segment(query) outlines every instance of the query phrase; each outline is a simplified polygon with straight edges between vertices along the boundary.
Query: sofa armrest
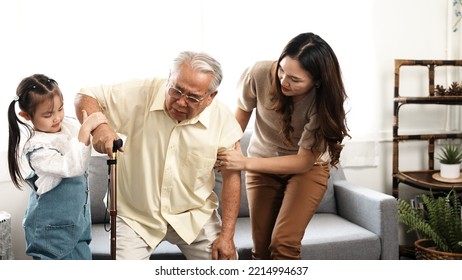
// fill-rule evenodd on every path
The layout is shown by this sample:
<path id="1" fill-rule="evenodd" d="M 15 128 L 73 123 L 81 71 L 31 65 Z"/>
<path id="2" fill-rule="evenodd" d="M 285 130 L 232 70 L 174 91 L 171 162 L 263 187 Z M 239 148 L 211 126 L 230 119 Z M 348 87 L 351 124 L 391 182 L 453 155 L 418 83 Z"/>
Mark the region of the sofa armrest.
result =
<path id="1" fill-rule="evenodd" d="M 399 231 L 397 205 L 396 199 L 392 196 L 364 187 L 353 184 L 345 180 L 334 181 L 334 184 L 338 215 L 348 220 L 373 232 L 379 236 L 381 240 L 382 250 L 381 259 L 398 259 L 399 255 L 399 244 L 398 237 Z"/>

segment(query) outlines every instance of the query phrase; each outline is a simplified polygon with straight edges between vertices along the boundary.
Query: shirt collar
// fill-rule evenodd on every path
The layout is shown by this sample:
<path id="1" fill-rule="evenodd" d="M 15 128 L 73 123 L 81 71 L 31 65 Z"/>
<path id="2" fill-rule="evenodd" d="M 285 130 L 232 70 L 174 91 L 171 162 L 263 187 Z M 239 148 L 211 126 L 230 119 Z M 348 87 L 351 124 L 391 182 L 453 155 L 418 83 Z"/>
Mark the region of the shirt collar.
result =
<path id="1" fill-rule="evenodd" d="M 214 98 L 211 104 L 204 109 L 199 115 L 189 120 L 185 121 L 185 124 L 194 124 L 198 122 L 200 123 L 206 128 L 208 127 L 210 123 L 210 119 L 211 113 L 213 109 L 216 105 L 216 101 L 215 98 Z"/>
<path id="2" fill-rule="evenodd" d="M 165 98 L 165 96 L 167 88 L 167 80 L 165 80 L 157 90 L 158 91 L 154 93 L 154 100 L 150 108 L 150 111 L 164 110 Z"/>

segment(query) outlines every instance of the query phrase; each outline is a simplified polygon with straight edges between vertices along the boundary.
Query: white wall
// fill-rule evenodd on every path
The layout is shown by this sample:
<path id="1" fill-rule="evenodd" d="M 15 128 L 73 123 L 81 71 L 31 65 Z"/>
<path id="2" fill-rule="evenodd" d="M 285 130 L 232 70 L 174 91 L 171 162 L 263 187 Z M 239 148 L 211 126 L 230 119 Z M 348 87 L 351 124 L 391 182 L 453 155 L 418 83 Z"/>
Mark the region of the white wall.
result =
<path id="1" fill-rule="evenodd" d="M 74 115 L 73 98 L 81 86 L 147 76 L 167 74 L 171 60 L 179 51 L 189 49 L 207 51 L 222 62 L 225 76 L 219 95 L 231 108 L 235 107 L 235 86 L 237 79 L 245 67 L 258 59 L 276 59 L 287 41 L 299 33 L 311 31 L 319 34 L 332 46 L 341 64 L 348 96 L 348 121 L 353 139 L 347 142 L 342 159 L 349 180 L 382 192 L 391 193 L 391 138 L 394 58 L 421 59 L 460 58 L 460 34 L 451 32 L 451 0 L 386 0 L 319 1 L 313 0 L 255 1 L 171 0 L 162 2 L 143 0 L 118 1 L 110 0 L 102 1 L 88 0 L 70 1 L 48 0 L 17 0 L 0 2 L 0 67 L 2 102 L 0 113 L 6 116 L 7 107 L 15 94 L 16 86 L 23 77 L 36 73 L 43 73 L 57 80 L 65 95 L 65 108 L 68 115 Z M 0 209 L 12 213 L 15 258 L 25 258 L 20 224 L 27 199 L 27 193 L 16 190 L 9 181 L 6 159 L 7 136 L 0 138 L 0 155 L 4 160 L 0 162 Z M 407 123 L 411 131 L 415 126 L 445 129 L 446 123 L 444 107 L 441 118 L 430 116 L 434 111 L 410 110 L 414 120 Z M 7 134 L 7 119 L 1 118 L 0 127 Z M 423 159 L 405 163 L 410 166 L 422 166 Z"/>

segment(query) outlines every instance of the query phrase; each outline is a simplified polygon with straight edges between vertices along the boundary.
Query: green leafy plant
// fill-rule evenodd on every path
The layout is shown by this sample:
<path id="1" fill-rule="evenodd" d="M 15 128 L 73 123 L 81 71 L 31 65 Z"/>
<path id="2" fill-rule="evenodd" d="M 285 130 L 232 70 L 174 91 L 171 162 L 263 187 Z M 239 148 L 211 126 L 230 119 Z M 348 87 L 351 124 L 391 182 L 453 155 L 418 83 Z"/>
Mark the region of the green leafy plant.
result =
<path id="1" fill-rule="evenodd" d="M 407 201 L 402 199 L 398 199 L 398 214 L 400 222 L 408 226 L 408 232 L 416 231 L 421 238 L 429 239 L 434 243 L 436 250 L 451 253 L 462 253 L 462 232 L 461 209 L 461 203 L 454 189 L 444 196 L 440 196 L 436 197 L 433 193 L 420 195 L 423 202 L 423 208 L 415 208 Z"/>
<path id="2" fill-rule="evenodd" d="M 439 154 L 437 158 L 440 162 L 440 163 L 447 164 L 460 164 L 462 161 L 462 147 L 458 145 L 450 144 L 446 145 L 444 145 L 441 149 L 441 153 Z"/>

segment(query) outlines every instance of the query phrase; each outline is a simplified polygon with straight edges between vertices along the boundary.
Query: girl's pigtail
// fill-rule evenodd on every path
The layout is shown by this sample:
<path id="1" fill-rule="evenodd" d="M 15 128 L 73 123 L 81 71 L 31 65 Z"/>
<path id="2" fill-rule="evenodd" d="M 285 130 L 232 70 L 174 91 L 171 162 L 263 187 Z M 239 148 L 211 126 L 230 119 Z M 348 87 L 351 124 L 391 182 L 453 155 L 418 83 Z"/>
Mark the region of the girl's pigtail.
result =
<path id="1" fill-rule="evenodd" d="M 9 137 L 8 140 L 8 161 L 9 171 L 10 177 L 14 185 L 19 189 L 21 189 L 21 183 L 25 182 L 21 174 L 20 161 L 19 146 L 21 139 L 21 132 L 19 127 L 19 123 L 23 124 L 27 126 L 27 124 L 23 123 L 16 115 L 15 105 L 18 100 L 16 97 L 10 104 L 8 110 Z"/>

